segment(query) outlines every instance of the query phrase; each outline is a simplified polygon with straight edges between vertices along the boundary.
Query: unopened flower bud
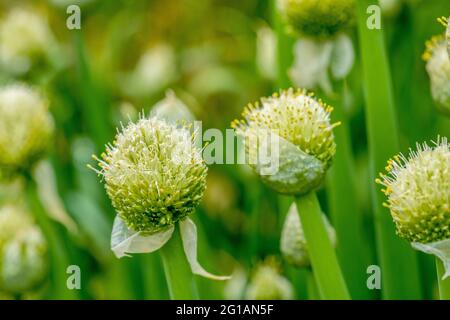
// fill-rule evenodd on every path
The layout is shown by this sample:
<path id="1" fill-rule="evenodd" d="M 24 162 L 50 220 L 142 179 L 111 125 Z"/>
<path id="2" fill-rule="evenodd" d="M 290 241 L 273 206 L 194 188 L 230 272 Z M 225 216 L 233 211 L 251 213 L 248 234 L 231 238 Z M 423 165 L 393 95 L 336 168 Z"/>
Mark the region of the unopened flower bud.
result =
<path id="1" fill-rule="evenodd" d="M 26 170 L 39 159 L 49 146 L 54 129 L 54 125 L 53 120 L 48 110 L 48 103 L 35 90 L 23 85 L 11 85 L 0 88 L 0 178 L 9 176 L 21 170 Z"/>
<path id="2" fill-rule="evenodd" d="M 333 36 L 351 26 L 354 20 L 355 4 L 355 0 L 279 0 L 279 7 L 290 29 L 301 35 L 317 38 L 325 38 Z"/>
<path id="3" fill-rule="evenodd" d="M 306 241 L 298 211 L 295 203 L 293 203 L 290 208 L 286 217 L 281 236 L 280 246 L 281 252 L 286 261 L 292 265 L 301 268 L 310 266 L 310 261 L 308 251 L 308 245 Z M 332 243 L 336 246 L 336 234 L 334 229 L 329 222 L 326 216 L 323 215 L 328 235 Z"/>
<path id="4" fill-rule="evenodd" d="M 258 163 L 249 163 L 260 176 L 262 181 L 279 193 L 286 194 L 305 194 L 318 188 L 322 183 L 336 150 L 332 129 L 338 124 L 330 124 L 330 117 L 331 107 L 314 98 L 313 95 L 303 90 L 296 90 L 290 89 L 261 100 L 261 106 L 249 105 L 243 112 L 244 120 L 233 122 L 232 126 L 236 129 L 237 133 L 246 139 L 245 147 L 251 159 L 252 150 L 259 154 L 262 148 L 259 143 L 254 142 L 261 138 L 261 133 L 269 133 L 269 135 L 278 137 L 270 147 L 272 156 L 276 155 L 279 161 L 278 166 L 273 174 L 261 174 Z"/>
<path id="5" fill-rule="evenodd" d="M 28 212 L 21 207 L 16 205 L 6 205 L 0 209 L 0 291 L 12 293 L 23 293 L 24 291 L 31 290 L 41 282 L 42 282 L 47 273 L 47 245 L 39 228 L 35 226 Z"/>

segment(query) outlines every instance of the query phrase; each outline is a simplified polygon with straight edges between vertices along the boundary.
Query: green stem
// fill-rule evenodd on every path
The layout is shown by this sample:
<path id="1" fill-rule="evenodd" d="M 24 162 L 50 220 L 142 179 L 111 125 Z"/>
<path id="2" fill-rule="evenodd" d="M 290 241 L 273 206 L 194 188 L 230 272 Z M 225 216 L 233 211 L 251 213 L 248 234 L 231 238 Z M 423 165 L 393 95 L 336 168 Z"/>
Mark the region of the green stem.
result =
<path id="1" fill-rule="evenodd" d="M 293 57 L 292 46 L 293 48 L 294 39 L 290 37 L 286 34 L 286 29 L 279 12 L 277 8 L 277 1 L 273 0 L 271 3 L 272 7 L 273 19 L 273 24 L 276 31 L 277 39 L 277 48 L 276 52 L 277 68 L 277 85 L 279 89 L 285 89 L 292 85 L 288 75 L 288 71 L 292 63 Z"/>
<path id="2" fill-rule="evenodd" d="M 308 296 L 308 300 L 319 300 L 321 299 L 320 296 L 315 279 L 314 280 L 314 275 L 312 271 L 313 270 L 308 270 L 307 273 L 307 286 Z"/>
<path id="3" fill-rule="evenodd" d="M 379 1 L 369 0 L 357 0 L 359 38 L 361 49 L 366 101 L 366 116 L 371 174 L 373 180 L 384 167 L 388 159 L 399 152 L 399 142 L 390 74 L 385 48 L 382 29 L 369 29 L 367 23 L 369 16 L 366 11 L 370 5 L 377 5 Z M 415 253 L 406 243 L 396 236 L 394 225 L 388 210 L 382 206 L 383 197 L 377 186 L 373 182 L 371 191 L 373 199 L 377 248 L 380 264 L 383 271 L 382 284 L 384 299 L 421 299 L 421 294 L 417 258 Z"/>
<path id="4" fill-rule="evenodd" d="M 108 120 L 109 119 L 107 105 L 101 97 L 92 77 L 89 61 L 85 50 L 83 38 L 81 31 L 74 31 L 74 46 L 76 51 L 79 80 L 79 87 L 81 91 L 81 100 L 82 116 L 84 121 L 87 125 L 87 129 L 96 144 L 97 151 L 104 149 L 104 145 L 108 140 L 110 136 L 113 132 L 110 127 Z"/>
<path id="5" fill-rule="evenodd" d="M 314 191 L 307 194 L 296 197 L 296 202 L 305 237 L 308 244 L 308 249 L 312 267 L 320 295 L 325 300 L 345 300 L 350 299 L 346 285 L 331 242 L 328 235 L 318 200 Z"/>
<path id="6" fill-rule="evenodd" d="M 444 266 L 442 262 L 439 258 L 436 257 L 436 266 L 438 281 L 440 299 L 443 300 L 450 300 L 450 278 L 445 278 L 447 279 L 442 280 L 443 275 L 445 274 L 445 270 Z"/>
<path id="7" fill-rule="evenodd" d="M 164 270 L 170 296 L 172 300 L 189 300 L 198 299 L 198 295 L 194 275 L 193 275 L 189 264 L 185 255 L 181 238 L 178 225 L 177 225 L 172 237 L 160 250 L 163 262 Z"/>
<path id="8" fill-rule="evenodd" d="M 354 171 L 354 161 L 351 146 L 350 131 L 341 106 L 334 103 L 334 110 L 333 115 L 334 121 L 342 121 L 342 125 L 334 131 L 336 143 L 338 147 L 338 151 L 335 156 L 332 167 L 330 168 L 327 192 L 331 217 L 337 236 L 339 240 L 336 248 L 336 252 L 352 297 L 356 299 L 371 299 L 373 294 L 366 286 L 366 271 L 367 266 L 365 249 L 364 240 L 362 232 L 362 216 L 358 208 L 358 204 L 355 200 L 356 190 Z"/>
<path id="9" fill-rule="evenodd" d="M 67 280 L 69 276 L 66 272 L 67 267 L 71 265 L 67 250 L 64 246 L 64 239 L 54 222 L 50 220 L 41 202 L 35 181 L 30 177 L 27 182 L 27 195 L 29 203 L 35 218 L 43 233 L 46 238 L 49 247 L 50 265 L 50 275 L 52 283 L 53 293 L 52 299 L 75 299 L 79 298 L 78 294 L 76 290 L 69 290 L 67 286 Z"/>

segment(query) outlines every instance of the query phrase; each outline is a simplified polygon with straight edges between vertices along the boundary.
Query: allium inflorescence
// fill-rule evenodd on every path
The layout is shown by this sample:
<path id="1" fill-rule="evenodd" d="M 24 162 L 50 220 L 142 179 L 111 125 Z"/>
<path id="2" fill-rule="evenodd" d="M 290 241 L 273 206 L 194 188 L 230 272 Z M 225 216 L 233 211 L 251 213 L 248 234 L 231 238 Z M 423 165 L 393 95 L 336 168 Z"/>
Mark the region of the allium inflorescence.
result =
<path id="1" fill-rule="evenodd" d="M 450 60 L 450 16 L 449 18 L 443 17 L 441 17 L 437 20 L 445 27 L 446 27 L 445 37 L 447 45 L 447 52 Z"/>
<path id="2" fill-rule="evenodd" d="M 0 208 L 0 291 L 15 293 L 23 292 L 31 289 L 44 279 L 47 269 L 47 245 L 39 228 L 34 225 L 33 221 L 26 210 L 20 206 L 10 204 Z"/>
<path id="3" fill-rule="evenodd" d="M 47 22 L 42 16 L 31 10 L 20 8 L 14 8 L 0 23 L 0 61 L 4 64 L 6 68 L 11 68 L 15 71 L 23 72 L 29 69 L 32 58 L 44 55 L 53 40 L 53 36 Z"/>
<path id="4" fill-rule="evenodd" d="M 279 7 L 290 29 L 299 34 L 316 38 L 325 38 L 333 36 L 351 26 L 354 20 L 355 4 L 355 0 L 279 0 Z"/>
<path id="5" fill-rule="evenodd" d="M 400 236 L 411 242 L 428 243 L 444 240 L 450 238 L 450 146 L 445 138 L 438 138 L 433 147 L 429 147 L 426 143 L 417 145 L 417 151 L 410 151 L 409 159 L 401 154 L 388 161 L 387 174 L 381 174 L 381 178 L 376 181 L 386 187 L 382 190 L 388 198 L 386 205 L 390 210 Z"/>
<path id="6" fill-rule="evenodd" d="M 444 113 L 450 114 L 450 60 L 446 41 L 443 35 L 433 37 L 431 40 L 426 42 L 426 50 L 423 55 L 423 58 L 426 62 L 426 69 L 430 78 L 432 96 L 438 107 Z"/>
<path id="7" fill-rule="evenodd" d="M 246 291 L 246 298 L 252 300 L 289 300 L 293 298 L 293 288 L 290 282 L 284 277 L 280 273 L 279 267 L 274 260 L 270 259 L 258 265 L 251 279 Z"/>
<path id="8" fill-rule="evenodd" d="M 281 252 L 286 261 L 293 266 L 301 268 L 310 266 L 310 260 L 308 250 L 308 245 L 306 241 L 301 221 L 298 213 L 296 204 L 294 202 L 290 208 L 285 220 L 281 235 L 280 246 Z M 336 234 L 334 229 L 330 224 L 326 216 L 322 215 L 327 229 L 328 235 L 332 243 L 336 246 Z"/>
<path id="9" fill-rule="evenodd" d="M 53 119 L 48 111 L 48 103 L 39 94 L 29 87 L 22 85 L 10 85 L 0 89 L 0 177 L 9 175 L 19 170 L 27 169 L 31 165 L 44 153 L 49 146 L 54 129 Z"/>
<path id="10" fill-rule="evenodd" d="M 232 124 L 239 135 L 248 138 L 258 133 L 259 130 L 267 130 L 279 136 L 282 140 L 279 147 L 280 159 L 280 174 L 276 180 L 269 176 L 261 178 L 279 193 L 298 194 L 309 192 L 320 185 L 336 151 L 332 129 L 340 123 L 330 124 L 330 115 L 332 108 L 314 97 L 313 94 L 301 89 L 289 89 L 269 97 L 261 99 L 261 106 L 257 104 L 247 106 L 243 113 L 244 120 L 235 120 Z"/>
<path id="11" fill-rule="evenodd" d="M 206 186 L 206 178 L 207 168 L 202 158 L 199 150 L 195 148 L 192 135 L 188 128 L 178 127 L 156 118 L 142 118 L 136 123 L 131 123 L 117 134 L 116 138 L 112 145 L 107 146 L 106 152 L 102 154 L 102 160 L 96 158 L 99 162 L 100 170 L 96 170 L 104 179 L 107 193 L 118 214 L 132 230 L 150 234 L 163 230 L 190 214 L 201 200 Z"/>

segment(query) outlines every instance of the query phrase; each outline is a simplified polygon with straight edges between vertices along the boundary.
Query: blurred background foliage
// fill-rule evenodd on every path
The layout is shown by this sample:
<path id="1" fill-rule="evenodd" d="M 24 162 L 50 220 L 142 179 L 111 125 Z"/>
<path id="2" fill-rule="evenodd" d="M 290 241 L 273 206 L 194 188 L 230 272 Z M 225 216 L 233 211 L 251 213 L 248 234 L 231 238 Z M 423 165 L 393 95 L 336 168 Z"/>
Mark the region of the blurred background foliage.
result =
<path id="1" fill-rule="evenodd" d="M 247 103 L 287 86 L 287 70 L 277 69 L 276 31 L 277 25 L 272 2 L 268 0 L 186 0 L 46 1 L 0 0 L 0 54 L 8 37 L 36 45 L 19 60 L 9 60 L 4 53 L 0 61 L 0 86 L 22 81 L 44 93 L 50 103 L 50 110 L 55 119 L 56 133 L 49 159 L 50 169 L 40 179 L 54 181 L 54 200 L 42 200 L 47 211 L 56 204 L 64 218 L 58 219 L 52 226 L 68 255 L 68 262 L 81 268 L 82 290 L 57 290 L 68 266 L 51 259 L 47 278 L 26 292 L 3 294 L 7 298 L 154 299 L 169 298 L 159 254 L 138 255 L 118 260 L 110 253 L 109 242 L 114 212 L 98 178 L 85 164 L 92 163 L 91 155 L 103 152 L 105 143 L 113 140 L 116 126 L 138 117 L 139 112 L 149 113 L 153 105 L 165 97 L 167 89 L 171 89 L 203 124 L 203 129 L 212 128 L 227 129 Z M 246 298 L 246 287 L 256 268 L 266 259 L 293 284 L 295 298 L 307 298 L 305 270 L 292 269 L 282 261 L 279 251 L 279 237 L 291 199 L 279 197 L 262 185 L 246 167 L 238 165 L 212 165 L 209 169 L 207 190 L 202 205 L 193 216 L 199 229 L 199 259 L 206 268 L 219 273 L 234 273 L 234 279 L 225 284 L 197 278 L 201 298 Z M 430 95 L 429 82 L 421 56 L 427 39 L 443 32 L 443 27 L 436 22 L 436 18 L 450 13 L 450 3 L 445 0 L 401 1 L 398 8 L 384 16 L 383 27 L 394 89 L 402 151 L 420 141 L 435 139 L 437 135 L 450 136 L 450 120 L 437 112 Z M 357 189 L 354 198 L 363 216 L 368 265 L 376 264 L 372 209 L 370 202 L 371 181 L 369 176 L 361 65 L 355 28 L 350 34 L 355 50 L 355 64 L 344 84 L 345 104 L 342 111 L 347 116 L 355 162 L 354 167 Z M 0 186 L 0 200 L 3 206 L 11 202 L 26 202 L 20 179 Z M 11 12 L 23 9 L 38 18 L 15 23 L 35 24 L 36 34 L 26 34 L 20 26 L 14 29 L 5 23 Z M 421 255 L 424 297 L 435 297 L 436 285 L 429 257 Z M 81 9 L 81 30 L 69 30 L 66 26 L 66 7 L 77 3 Z M 328 213 L 326 192 L 324 188 L 319 195 L 324 211 Z M 287 36 L 287 56 L 291 56 L 294 39 Z M 372 298 L 380 297 L 375 291 Z"/>

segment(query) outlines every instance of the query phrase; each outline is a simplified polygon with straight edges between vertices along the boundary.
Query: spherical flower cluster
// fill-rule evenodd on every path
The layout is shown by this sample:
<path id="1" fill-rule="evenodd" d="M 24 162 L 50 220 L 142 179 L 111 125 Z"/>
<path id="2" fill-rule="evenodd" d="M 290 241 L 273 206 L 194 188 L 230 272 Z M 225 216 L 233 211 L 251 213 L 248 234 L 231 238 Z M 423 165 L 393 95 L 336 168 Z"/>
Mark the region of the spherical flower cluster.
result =
<path id="1" fill-rule="evenodd" d="M 53 120 L 48 110 L 48 103 L 35 90 L 23 85 L 10 85 L 0 88 L 0 177 L 10 175 L 19 170 L 27 169 L 31 165 L 44 153 L 49 146 L 54 129 L 54 125 Z"/>
<path id="2" fill-rule="evenodd" d="M 19 71 L 27 71 L 33 58 L 44 54 L 48 48 L 51 41 L 53 41 L 53 37 L 47 22 L 38 14 L 30 10 L 21 8 L 15 8 L 9 12 L 7 16 L 0 23 L 0 61 L 4 63 L 6 67 Z"/>
<path id="3" fill-rule="evenodd" d="M 154 117 L 148 119 L 142 118 L 136 123 L 131 123 L 118 134 L 113 144 L 107 147 L 106 153 L 102 154 L 102 160 L 98 159 L 100 168 L 97 172 L 104 178 L 106 190 L 118 214 L 130 229 L 149 234 L 155 233 L 171 226 L 191 213 L 201 200 L 206 186 L 206 180 L 207 168 L 198 149 L 194 147 L 193 136 L 187 128 L 180 128 Z"/>
<path id="4" fill-rule="evenodd" d="M 431 91 L 433 99 L 436 103 L 438 108 L 443 112 L 450 115 L 450 59 L 448 54 L 446 41 L 443 36 L 436 36 L 426 43 L 427 48 L 423 56 L 423 57 L 426 62 L 426 69 L 430 78 L 431 86 Z"/>
<path id="5" fill-rule="evenodd" d="M 316 38 L 325 38 L 333 36 L 351 26 L 354 20 L 355 4 L 355 0 L 279 0 L 279 7 L 290 29 L 299 34 Z"/>
<path id="6" fill-rule="evenodd" d="M 39 228 L 35 226 L 27 211 L 21 207 L 16 205 L 6 205 L 0 209 L 0 291 L 12 293 L 20 293 L 32 289 L 45 279 L 47 271 L 47 245 Z"/>
<path id="7" fill-rule="evenodd" d="M 262 180 L 279 193 L 288 194 L 303 194 L 311 191 L 320 186 L 335 154 L 336 147 L 332 130 L 339 123 L 331 124 L 330 119 L 331 107 L 314 98 L 312 94 L 308 93 L 304 90 L 296 90 L 290 89 L 261 100 L 261 107 L 250 105 L 243 112 L 244 120 L 237 120 L 232 123 L 238 134 L 251 141 L 253 136 L 258 135 L 261 130 L 265 130 L 280 136 L 279 151 L 279 167 L 278 174 L 272 175 L 261 175 Z M 255 147 L 246 142 L 246 148 Z"/>
<path id="8" fill-rule="evenodd" d="M 251 300 L 288 300 L 293 299 L 293 288 L 290 282 L 280 274 L 278 267 L 269 261 L 260 265 L 256 268 L 255 272 L 251 279 L 246 291 L 245 298 Z"/>
<path id="9" fill-rule="evenodd" d="M 302 226 L 295 203 L 293 203 L 290 208 L 285 220 L 281 236 L 280 246 L 281 252 L 286 261 L 292 265 L 301 268 L 310 266 L 310 261 L 308 251 L 308 247 L 303 230 Z M 326 216 L 323 215 L 328 234 L 332 243 L 336 246 L 336 234 L 334 229 L 330 224 Z"/>
<path id="10" fill-rule="evenodd" d="M 450 238 L 450 146 L 445 138 L 438 139 L 433 148 L 425 144 L 417 146 L 417 151 L 411 151 L 409 158 L 399 155 L 388 161 L 387 174 L 381 174 L 381 178 L 376 181 L 386 187 L 382 190 L 388 198 L 386 205 L 390 210 L 397 228 L 397 233 L 403 238 L 411 242 L 428 243 L 444 240 Z"/>

